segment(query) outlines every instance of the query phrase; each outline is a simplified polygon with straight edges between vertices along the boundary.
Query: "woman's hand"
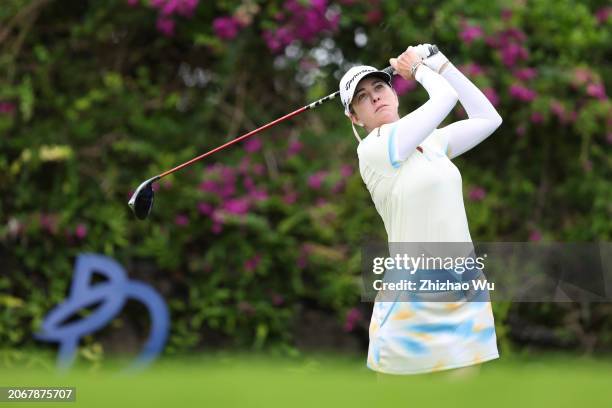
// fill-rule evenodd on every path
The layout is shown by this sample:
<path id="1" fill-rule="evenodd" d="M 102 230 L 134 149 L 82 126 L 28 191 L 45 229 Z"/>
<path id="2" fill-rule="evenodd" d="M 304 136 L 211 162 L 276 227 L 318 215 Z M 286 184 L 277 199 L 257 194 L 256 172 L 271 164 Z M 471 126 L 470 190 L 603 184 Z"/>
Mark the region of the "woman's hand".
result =
<path id="1" fill-rule="evenodd" d="M 396 58 L 392 58 L 389 60 L 390 64 L 396 73 L 403 77 L 404 79 L 409 80 L 413 78 L 413 66 L 418 63 L 422 62 L 422 58 L 414 51 L 413 47 L 408 47 L 405 51 Z"/>
<path id="2" fill-rule="evenodd" d="M 440 50 L 435 54 L 430 57 L 427 57 L 428 53 L 428 47 L 431 45 L 426 43 L 424 44 L 420 44 L 414 47 L 414 49 L 418 55 L 419 55 L 423 58 L 423 63 L 430 68 L 436 72 L 441 73 L 444 65 L 449 61 Z"/>

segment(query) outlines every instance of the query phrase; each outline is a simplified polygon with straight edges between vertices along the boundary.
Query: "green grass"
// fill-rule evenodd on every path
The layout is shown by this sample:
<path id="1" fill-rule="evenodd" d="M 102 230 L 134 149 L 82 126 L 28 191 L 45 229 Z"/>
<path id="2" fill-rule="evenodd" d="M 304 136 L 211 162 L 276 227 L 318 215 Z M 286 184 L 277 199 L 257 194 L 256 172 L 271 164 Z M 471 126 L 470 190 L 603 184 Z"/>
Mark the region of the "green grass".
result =
<path id="1" fill-rule="evenodd" d="M 384 381 L 378 381 L 375 374 L 364 366 L 364 356 L 335 356 L 319 354 L 290 359 L 275 358 L 258 355 L 224 353 L 217 355 L 199 355 L 180 358 L 163 358 L 145 371 L 135 374 L 120 374 L 122 361 L 105 362 L 104 366 L 93 369 L 81 366 L 65 374 L 58 374 L 47 360 L 41 360 L 27 368 L 16 364 L 12 367 L 0 366 L 0 386 L 75 386 L 77 390 L 77 401 L 72 403 L 19 403 L 14 406 L 93 407 L 299 407 L 391 406 L 396 407 L 460 406 L 497 408 L 504 407 L 612 407 L 612 357 L 584 358 L 567 355 L 544 355 L 503 358 L 482 364 L 479 375 L 466 378 L 454 378 L 449 375 L 452 371 L 413 376 L 394 376 Z M 12 405 L 0 402 L 0 408 Z"/>

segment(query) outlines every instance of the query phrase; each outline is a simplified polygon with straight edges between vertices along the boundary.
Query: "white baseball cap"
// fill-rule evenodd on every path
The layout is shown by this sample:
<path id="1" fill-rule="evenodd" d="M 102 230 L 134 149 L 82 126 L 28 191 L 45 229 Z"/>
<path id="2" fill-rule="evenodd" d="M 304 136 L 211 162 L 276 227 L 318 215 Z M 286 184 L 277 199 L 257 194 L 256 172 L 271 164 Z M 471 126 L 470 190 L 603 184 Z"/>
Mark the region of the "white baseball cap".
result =
<path id="1" fill-rule="evenodd" d="M 349 116 L 350 112 L 349 107 L 357 87 L 360 80 L 368 76 L 378 76 L 391 86 L 391 82 L 392 78 L 391 75 L 372 66 L 361 65 L 353 67 L 347 71 L 341 79 L 339 84 L 340 98 L 345 110 L 345 115 Z"/>

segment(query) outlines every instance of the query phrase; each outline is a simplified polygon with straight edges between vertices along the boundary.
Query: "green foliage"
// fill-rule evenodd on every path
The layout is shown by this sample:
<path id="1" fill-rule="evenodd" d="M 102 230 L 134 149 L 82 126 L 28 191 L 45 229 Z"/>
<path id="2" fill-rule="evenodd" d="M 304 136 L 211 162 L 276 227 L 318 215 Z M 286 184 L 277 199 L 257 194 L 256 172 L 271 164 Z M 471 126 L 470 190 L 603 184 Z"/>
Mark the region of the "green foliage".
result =
<path id="1" fill-rule="evenodd" d="M 4 103 L 0 118 L 0 229 L 2 273 L 0 277 L 0 346 L 17 347 L 34 344 L 31 336 L 46 312 L 65 297 L 76 255 L 87 250 L 112 256 L 125 266 L 131 276 L 148 281 L 162 292 L 172 309 L 172 333 L 167 351 L 173 353 L 211 345 L 261 348 L 272 344 L 290 350 L 304 305 L 326 310 L 339 328 L 348 310 L 359 302 L 360 247 L 366 238 L 386 239 L 384 227 L 358 174 L 355 140 L 336 100 L 257 135 L 263 147 L 244 141 L 160 182 L 152 215 L 146 223 L 135 220 L 126 204 L 131 192 L 142 181 L 333 91 L 348 63 L 361 62 L 382 67 L 390 57 L 419 42 L 436 43 L 456 65 L 479 64 L 485 73 L 470 75 L 478 87 L 495 89 L 504 123 L 488 140 L 455 161 L 462 173 L 471 236 L 478 241 L 524 241 L 537 234 L 550 241 L 607 241 L 612 237 L 611 135 L 610 98 L 592 96 L 598 85 L 610 90 L 610 18 L 600 21 L 593 15 L 604 3 L 563 1 L 499 2 L 482 1 L 406 2 L 336 1 L 328 6 L 341 14 L 338 29 L 319 32 L 312 41 L 296 39 L 293 52 L 272 53 L 261 34 L 282 24 L 276 15 L 286 7 L 283 1 L 229 1 L 200 4 L 192 18 L 176 16 L 174 36 L 166 37 L 156 30 L 157 11 L 146 0 L 131 8 L 126 2 L 7 0 L 0 9 L 0 103 Z M 212 26 L 216 17 L 240 14 L 239 10 L 252 18 L 231 40 L 221 38 Z M 515 41 L 529 56 L 507 65 L 502 47 L 488 44 L 510 36 L 509 30 L 520 30 L 526 37 Z M 422 103 L 427 94 L 419 90 L 402 96 L 402 109 L 406 114 Z M 532 102 L 518 101 L 508 89 L 518 82 L 538 94 Z M 494 305 L 504 345 L 510 340 L 504 321 L 512 306 Z M 592 331 L 601 330 L 601 347 L 612 346 L 609 314 Z M 480 26 L 484 35 L 466 43 L 460 38 L 466 24 Z M 535 79 L 519 80 L 517 70 L 530 67 L 538 70 Z M 316 61 L 321 49 L 344 56 L 342 60 Z M 226 207 L 230 199 L 248 203 L 248 212 Z M 355 44 L 356 31 L 368 35 L 365 48 Z M 358 326 L 363 337 L 368 323 L 364 316 Z M 476 188 L 485 193 L 474 199 L 469 193 Z M 218 190 L 230 186 L 236 191 L 221 194 Z M 319 173 L 322 186 L 311 187 Z M 458 109 L 449 121 L 463 118 Z M 577 68 L 587 73 L 582 81 Z"/>

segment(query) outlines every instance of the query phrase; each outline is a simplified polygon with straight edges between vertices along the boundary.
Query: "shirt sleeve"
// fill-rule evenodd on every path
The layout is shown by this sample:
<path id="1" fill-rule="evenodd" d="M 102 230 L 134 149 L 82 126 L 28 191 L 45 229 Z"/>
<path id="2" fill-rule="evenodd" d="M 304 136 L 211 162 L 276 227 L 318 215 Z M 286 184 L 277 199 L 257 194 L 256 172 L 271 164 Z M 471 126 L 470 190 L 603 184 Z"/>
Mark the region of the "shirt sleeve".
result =
<path id="1" fill-rule="evenodd" d="M 417 146 L 427 138 L 447 116 L 456 104 L 458 97 L 457 93 L 444 77 L 435 72 L 425 65 L 421 65 L 417 70 L 415 78 L 425 89 L 429 95 L 429 100 L 418 108 L 391 125 L 388 150 L 391 163 L 394 168 L 398 168 L 415 150 Z"/>
<path id="2" fill-rule="evenodd" d="M 494 132 L 502 124 L 502 119 L 489 100 L 470 80 L 450 62 L 442 75 L 458 94 L 459 100 L 468 115 L 468 119 L 458 121 L 437 130 L 436 135 L 441 145 L 446 146 L 445 151 L 449 158 L 454 158 L 476 146 Z"/>

